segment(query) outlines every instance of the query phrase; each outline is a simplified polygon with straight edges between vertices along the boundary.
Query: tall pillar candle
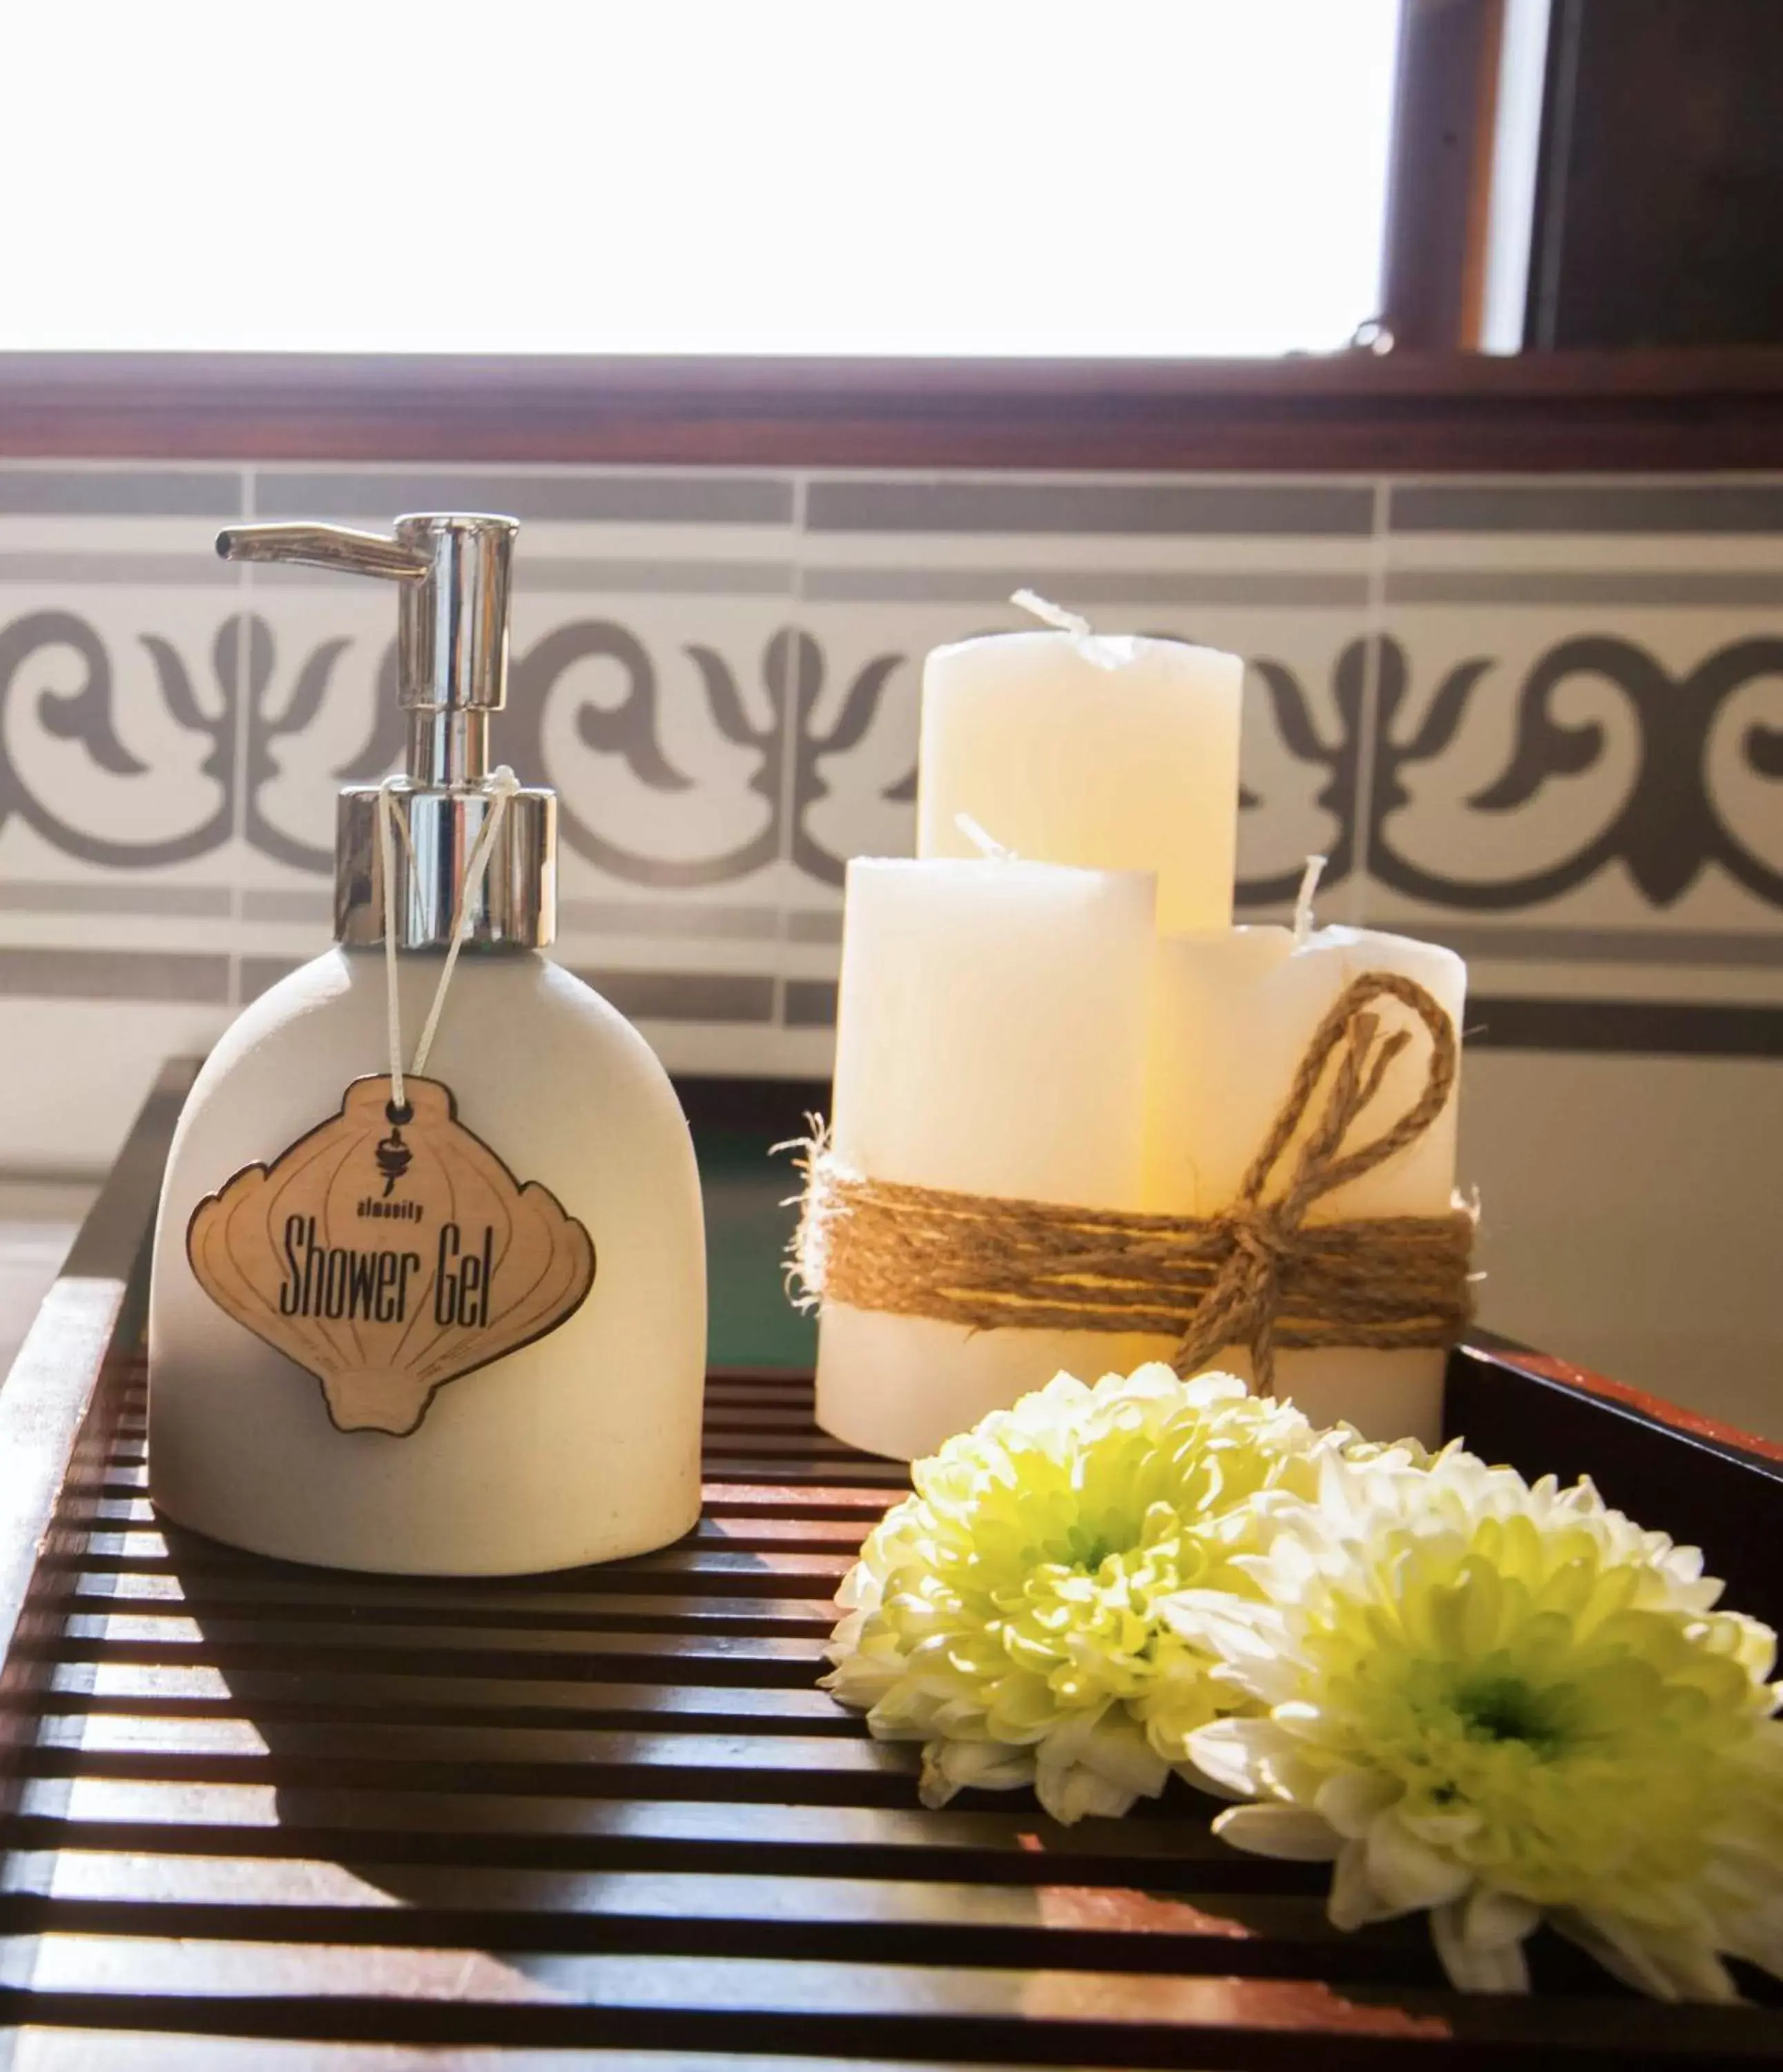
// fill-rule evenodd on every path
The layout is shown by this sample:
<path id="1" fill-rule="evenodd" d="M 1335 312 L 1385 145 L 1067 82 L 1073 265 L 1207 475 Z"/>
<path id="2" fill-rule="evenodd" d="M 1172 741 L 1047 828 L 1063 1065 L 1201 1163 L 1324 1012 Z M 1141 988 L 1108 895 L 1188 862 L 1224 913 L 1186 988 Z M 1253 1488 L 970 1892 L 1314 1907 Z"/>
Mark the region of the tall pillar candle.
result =
<path id="1" fill-rule="evenodd" d="M 980 638 L 934 650 L 925 664 L 920 732 L 918 852 L 923 858 L 968 856 L 972 841 L 957 823 L 963 812 L 1021 857 L 1100 870 L 1156 871 L 1158 879 L 1158 927 L 1167 931 L 1222 928 L 1231 923 L 1239 787 L 1239 708 L 1243 666 L 1238 656 L 1172 641 L 1037 630 Z"/>
<path id="2" fill-rule="evenodd" d="M 1212 1217 L 1230 1207 L 1294 1079 L 1297 1067 L 1321 1022 L 1352 982 L 1369 972 L 1388 972 L 1414 980 L 1432 995 L 1459 1031 L 1465 996 L 1465 964 L 1448 949 L 1392 935 L 1335 926 L 1303 934 L 1280 927 L 1247 927 L 1215 935 L 1169 937 L 1159 944 L 1148 1102 L 1146 1202 L 1156 1213 Z M 1318 1423 L 1346 1418 L 1370 1437 L 1439 1437 L 1444 1354 L 1440 1349 L 1317 1348 L 1277 1350 L 1275 1387 Z M 1452 1206 L 1458 1087 L 1426 1133 L 1382 1164 L 1313 1204 L 1308 1223 L 1373 1217 L 1444 1215 Z M 1376 1135 L 1419 1096 L 1429 1042 L 1405 1008 L 1385 1000 L 1377 1010 L 1391 1027 L 1412 1026 L 1414 1040 L 1395 1061 L 1349 1141 Z M 1248 1351 L 1234 1346 L 1209 1363 L 1249 1375 Z"/>
<path id="3" fill-rule="evenodd" d="M 857 860 L 848 865 L 832 1120 L 832 1152 L 840 1166 L 875 1180 L 1087 1207 L 1136 1209 L 1143 1186 L 1145 1059 L 1154 939 L 1154 879 L 994 857 L 967 861 Z M 1148 1342 L 1093 1333 L 1001 1330 L 972 1333 L 958 1325 L 825 1302 L 820 1322 L 815 1409 L 823 1429 L 873 1453 L 915 1458 L 1066 1368 L 1087 1377 L 1138 1363 Z"/>

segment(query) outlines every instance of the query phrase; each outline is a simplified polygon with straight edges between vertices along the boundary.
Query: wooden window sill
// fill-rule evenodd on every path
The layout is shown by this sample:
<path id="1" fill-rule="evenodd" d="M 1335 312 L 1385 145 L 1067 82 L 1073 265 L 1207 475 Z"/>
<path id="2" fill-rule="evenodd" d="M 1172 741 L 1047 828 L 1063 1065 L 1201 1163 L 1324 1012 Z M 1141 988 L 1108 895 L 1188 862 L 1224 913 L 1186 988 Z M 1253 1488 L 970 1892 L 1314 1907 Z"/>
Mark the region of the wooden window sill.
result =
<path id="1" fill-rule="evenodd" d="M 1783 352 L 1769 350 L 1481 356 L 1351 353 L 1263 361 L 1066 361 L 0 354 L 0 458 L 335 459 L 850 467 L 1410 471 L 1758 470 L 1783 467 Z"/>

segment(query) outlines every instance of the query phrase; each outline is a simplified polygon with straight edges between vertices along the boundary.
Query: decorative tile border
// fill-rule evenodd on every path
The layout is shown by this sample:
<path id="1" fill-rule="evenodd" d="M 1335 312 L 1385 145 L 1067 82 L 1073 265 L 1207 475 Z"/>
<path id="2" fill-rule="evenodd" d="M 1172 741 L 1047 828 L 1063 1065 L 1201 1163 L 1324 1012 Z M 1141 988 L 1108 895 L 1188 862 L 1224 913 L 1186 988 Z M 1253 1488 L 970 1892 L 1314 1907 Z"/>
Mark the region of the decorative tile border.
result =
<path id="1" fill-rule="evenodd" d="M 1399 483 L 1391 489 L 1390 522 L 1393 532 L 1575 533 L 1611 536 L 1635 533 L 1783 535 L 1783 484 L 1742 480 L 1645 483 L 1617 479 L 1571 482 L 1546 479 L 1533 483 L 1489 481 Z"/>
<path id="2" fill-rule="evenodd" d="M 1468 1041 L 1472 1048 L 1543 1052 L 1598 1052 L 1647 1056 L 1775 1059 L 1783 1056 L 1783 1008 L 1684 1001 L 1641 1001 L 1486 997 L 1469 1000 Z"/>
<path id="3" fill-rule="evenodd" d="M 1368 536 L 1375 528 L 1374 500 L 1368 485 L 1244 481 L 1109 482 L 926 477 L 812 478 L 807 493 L 804 520 L 806 531 L 919 534 L 1040 534 L 1247 537 Z"/>
<path id="4" fill-rule="evenodd" d="M 0 948 L 0 995 L 67 1000 L 199 1002 L 225 1006 L 232 1001 L 231 967 L 228 957 L 117 948 L 92 948 L 12 946 Z"/>
<path id="5" fill-rule="evenodd" d="M 675 1067 L 815 1075 L 827 1069 L 845 860 L 909 846 L 919 656 L 931 644 L 1017 622 L 1006 593 L 1025 581 L 1116 623 L 1236 648 L 1251 656 L 1240 911 L 1280 911 L 1312 847 L 1329 853 L 1325 911 L 1453 941 L 1495 1008 L 1482 1043 L 1765 1054 L 1783 1000 L 1783 483 L 1084 478 L 663 470 L 52 467 L 0 465 L 0 988 L 12 1000 L 179 1001 L 214 1022 L 327 939 L 334 790 L 389 768 L 400 750 L 388 596 L 322 574 L 225 566 L 208 551 L 219 520 L 299 514 L 376 523 L 406 508 L 509 508 L 522 517 L 511 704 L 495 736 L 503 758 L 560 787 L 564 834 L 561 956 L 643 1021 Z"/>
<path id="6" fill-rule="evenodd" d="M 68 467 L 0 464 L 0 514 L 39 516 L 74 515 L 92 517 L 186 516 L 220 519 L 240 516 L 244 478 L 239 471 L 211 468 L 167 469 L 129 465 Z"/>
<path id="7" fill-rule="evenodd" d="M 501 511 L 528 524 L 597 523 L 629 525 L 791 526 L 798 485 L 792 476 L 729 471 L 651 470 L 631 472 L 610 470 L 525 471 L 375 468 L 346 469 L 319 467 L 257 470 L 249 479 L 253 512 L 260 519 L 325 517 L 384 524 L 398 512 L 413 509 Z"/>

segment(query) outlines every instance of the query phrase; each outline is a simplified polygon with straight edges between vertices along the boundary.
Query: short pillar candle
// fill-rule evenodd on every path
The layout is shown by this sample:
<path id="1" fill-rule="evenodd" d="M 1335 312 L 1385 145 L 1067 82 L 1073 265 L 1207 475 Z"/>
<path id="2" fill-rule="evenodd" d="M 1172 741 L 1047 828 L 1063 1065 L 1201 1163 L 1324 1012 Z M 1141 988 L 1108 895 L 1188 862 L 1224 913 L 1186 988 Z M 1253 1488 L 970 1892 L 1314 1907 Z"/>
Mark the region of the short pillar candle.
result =
<path id="1" fill-rule="evenodd" d="M 1444 948 L 1376 931 L 1260 926 L 1162 940 L 1158 949 L 1147 1137 L 1146 1207 L 1153 1213 L 1214 1217 L 1230 1209 L 1292 1084 L 1303 1054 L 1323 1018 L 1354 980 L 1374 972 L 1409 978 L 1430 994 L 1459 1032 L 1466 984 L 1463 960 Z M 1317 1423 L 1345 1419 L 1372 1439 L 1439 1439 L 1445 1354 L 1441 1349 L 1341 1347 L 1276 1350 L 1275 1392 L 1293 1400 Z M 1384 1162 L 1313 1204 L 1308 1224 L 1377 1217 L 1442 1217 L 1452 1208 L 1457 1104 L 1454 1091 L 1426 1132 Z M 1389 1005 L 1380 1010 L 1391 1027 L 1411 1026 L 1414 1041 L 1390 1065 L 1378 1093 L 1350 1133 L 1345 1148 L 1376 1136 L 1415 1103 L 1424 1083 L 1429 1046 L 1409 1013 Z M 1207 1363 L 1250 1375 L 1248 1351 L 1234 1346 Z"/>
<path id="2" fill-rule="evenodd" d="M 963 814 L 1022 857 L 1104 870 L 1156 872 L 1158 927 L 1165 931 L 1224 928 L 1232 921 L 1243 662 L 1236 656 L 1172 641 L 1083 632 L 1026 631 L 968 640 L 933 651 L 925 664 L 920 732 L 918 853 L 923 858 L 970 856 L 973 842 L 959 823 Z"/>

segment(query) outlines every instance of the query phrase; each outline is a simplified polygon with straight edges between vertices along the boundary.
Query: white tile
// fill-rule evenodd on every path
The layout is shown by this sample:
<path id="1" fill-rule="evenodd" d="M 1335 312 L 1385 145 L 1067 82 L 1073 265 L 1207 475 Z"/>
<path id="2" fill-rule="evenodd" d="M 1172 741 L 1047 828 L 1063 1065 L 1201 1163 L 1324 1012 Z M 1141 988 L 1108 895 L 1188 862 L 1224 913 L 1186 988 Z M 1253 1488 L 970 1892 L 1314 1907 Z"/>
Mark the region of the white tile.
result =
<path id="1" fill-rule="evenodd" d="M 12 1174 L 101 1174 L 109 1167 L 166 1058 L 204 1054 L 232 1016 L 228 1006 L 173 1002 L 131 1002 L 123 1008 L 117 1000 L 70 1001 L 0 997 L 0 1051 L 7 1068 L 0 1076 L 0 1167 Z"/>
<path id="2" fill-rule="evenodd" d="M 1524 1341 L 1682 1404 L 1773 1437 L 1783 1437 L 1783 1318 L 1776 1275 L 1775 1166 L 1783 1145 L 1783 1079 L 1774 1061 L 1574 1056 L 1484 1052 L 1469 1055 L 1463 1074 L 1459 1177 L 1481 1189 L 1481 1320 Z"/>
<path id="3" fill-rule="evenodd" d="M 67 1183 L 0 1180 L 0 1378 L 8 1371 L 42 1301 L 56 1275 L 96 1191 L 92 1187 Z"/>

